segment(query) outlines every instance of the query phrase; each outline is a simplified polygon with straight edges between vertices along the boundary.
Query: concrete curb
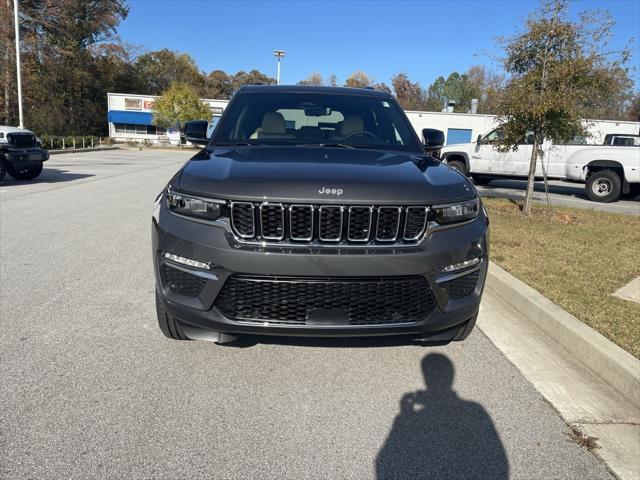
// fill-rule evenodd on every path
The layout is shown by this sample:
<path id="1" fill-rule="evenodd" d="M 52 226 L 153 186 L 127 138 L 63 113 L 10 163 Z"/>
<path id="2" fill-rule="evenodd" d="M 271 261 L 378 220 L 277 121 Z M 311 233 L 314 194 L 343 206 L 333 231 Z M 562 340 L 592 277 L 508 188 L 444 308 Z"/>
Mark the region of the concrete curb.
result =
<path id="1" fill-rule="evenodd" d="M 491 261 L 488 274 L 486 287 L 492 291 L 512 308 L 521 314 L 540 329 L 549 337 L 571 354 L 573 358 L 582 364 L 609 385 L 629 399 L 632 403 L 640 408 L 640 361 L 555 304 L 545 297 L 495 264 Z"/>
<path id="2" fill-rule="evenodd" d="M 49 150 L 49 155 L 65 154 L 78 153 L 99 151 L 114 150 L 120 149 L 120 147 L 114 146 L 108 147 L 86 148 L 71 149 L 57 150 Z"/>

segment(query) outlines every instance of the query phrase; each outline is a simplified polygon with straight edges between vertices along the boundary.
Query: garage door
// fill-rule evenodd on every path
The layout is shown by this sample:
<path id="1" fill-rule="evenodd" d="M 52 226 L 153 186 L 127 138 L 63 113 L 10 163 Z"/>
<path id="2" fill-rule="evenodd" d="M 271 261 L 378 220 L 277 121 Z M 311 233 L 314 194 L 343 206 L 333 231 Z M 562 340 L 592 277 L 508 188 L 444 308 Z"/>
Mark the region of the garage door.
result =
<path id="1" fill-rule="evenodd" d="M 472 134 L 472 129 L 457 129 L 449 128 L 447 131 L 447 145 L 465 143 L 471 142 Z"/>

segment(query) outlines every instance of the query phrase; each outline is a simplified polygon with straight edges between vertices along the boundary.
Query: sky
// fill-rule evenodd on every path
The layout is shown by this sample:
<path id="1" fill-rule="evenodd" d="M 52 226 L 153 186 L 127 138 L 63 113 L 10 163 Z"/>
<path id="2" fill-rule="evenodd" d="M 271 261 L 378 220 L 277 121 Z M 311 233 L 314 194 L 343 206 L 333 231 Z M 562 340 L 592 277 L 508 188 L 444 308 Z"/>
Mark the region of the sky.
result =
<path id="1" fill-rule="evenodd" d="M 495 41 L 498 36 L 510 36 L 518 33 L 530 12 L 539 6 L 538 0 L 394 1 L 371 0 L 351 1 L 328 0 L 306 1 L 194 1 L 190 0 L 172 1 L 129 0 L 130 13 L 116 30 L 122 40 L 146 50 L 169 49 L 189 53 L 205 74 L 217 68 L 232 73 L 257 69 L 270 76 L 276 76 L 276 60 L 272 52 L 277 48 L 287 53 L 282 61 L 281 84 L 293 84 L 315 71 L 326 77 L 335 73 L 340 84 L 357 69 L 368 73 L 376 82 L 383 81 L 389 84 L 392 75 L 403 71 L 412 80 L 428 86 L 440 75 L 446 76 L 453 71 L 465 72 L 471 65 L 482 64 L 495 71 L 500 70 L 494 59 L 501 53 Z M 636 87 L 640 84 L 640 0 L 575 0 L 570 3 L 570 14 L 574 19 L 581 10 L 607 8 L 615 21 L 613 46 L 622 47 L 632 38 L 633 57 L 631 63 L 635 68 Z"/>

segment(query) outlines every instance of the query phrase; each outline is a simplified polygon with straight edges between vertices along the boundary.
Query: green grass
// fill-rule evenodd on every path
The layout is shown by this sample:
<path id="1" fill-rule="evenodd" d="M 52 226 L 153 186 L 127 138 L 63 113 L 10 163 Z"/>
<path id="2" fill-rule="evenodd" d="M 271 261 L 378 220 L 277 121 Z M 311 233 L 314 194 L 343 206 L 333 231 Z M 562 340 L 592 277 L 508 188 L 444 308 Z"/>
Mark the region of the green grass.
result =
<path id="1" fill-rule="evenodd" d="M 535 206 L 529 219 L 522 216 L 518 204 L 502 199 L 483 199 L 491 221 L 490 256 L 493 261 L 635 356 L 640 358 L 640 304 L 620 299 L 610 294 L 640 274 L 640 218 L 635 216 L 605 213 L 588 210 L 556 207 L 551 212 L 541 206 Z"/>

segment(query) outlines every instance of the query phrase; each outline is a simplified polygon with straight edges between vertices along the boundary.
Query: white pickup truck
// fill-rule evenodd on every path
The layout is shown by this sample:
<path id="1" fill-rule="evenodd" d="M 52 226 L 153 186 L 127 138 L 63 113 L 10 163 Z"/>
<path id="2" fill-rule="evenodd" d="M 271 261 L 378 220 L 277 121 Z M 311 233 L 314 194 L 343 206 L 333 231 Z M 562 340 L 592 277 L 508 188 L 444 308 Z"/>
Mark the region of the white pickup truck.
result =
<path id="1" fill-rule="evenodd" d="M 623 146 L 618 146 L 611 140 L 609 145 L 552 145 L 546 141 L 542 148 L 544 153 L 542 160 L 537 161 L 536 178 L 543 178 L 545 169 L 548 178 L 580 182 L 584 182 L 586 193 L 589 199 L 600 202 L 610 202 L 618 200 L 621 195 L 636 195 L 640 193 L 640 149 L 636 142 L 625 142 Z M 441 159 L 452 167 L 473 178 L 476 183 L 485 184 L 496 178 L 527 178 L 532 150 L 532 143 L 529 137 L 518 147 L 517 151 L 499 152 L 495 147 L 501 131 L 499 127 L 484 135 L 479 135 L 477 141 L 469 143 L 450 145 L 442 148 Z"/>

